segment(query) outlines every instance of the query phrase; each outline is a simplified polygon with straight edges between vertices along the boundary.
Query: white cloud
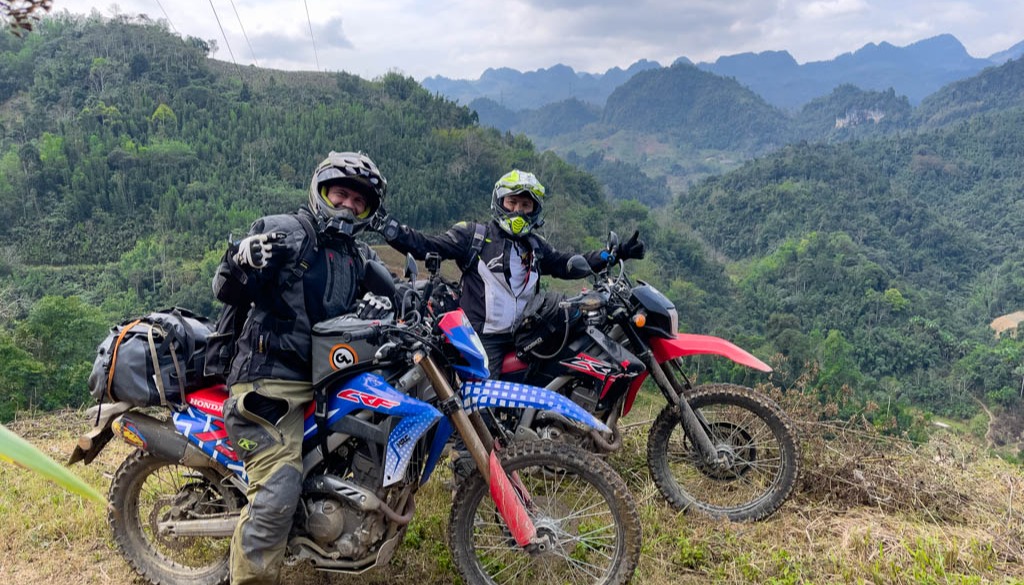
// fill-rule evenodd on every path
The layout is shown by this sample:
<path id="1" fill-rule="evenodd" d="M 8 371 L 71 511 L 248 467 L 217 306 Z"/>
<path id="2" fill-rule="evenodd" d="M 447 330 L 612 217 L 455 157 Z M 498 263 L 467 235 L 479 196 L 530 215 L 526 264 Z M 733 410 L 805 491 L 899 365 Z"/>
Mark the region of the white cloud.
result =
<path id="1" fill-rule="evenodd" d="M 251 63 L 253 51 L 260 66 L 289 69 L 314 69 L 345 70 L 371 79 L 394 69 L 419 79 L 436 74 L 454 78 L 476 78 L 487 68 L 510 67 L 525 71 L 565 64 L 579 71 L 602 73 L 615 65 L 624 68 L 643 58 L 667 65 L 682 55 L 694 61 L 713 61 L 720 56 L 752 51 L 787 50 L 800 62 L 826 60 L 869 43 L 889 42 L 901 46 L 947 32 L 957 37 L 974 56 L 984 57 L 1024 40 L 1024 13 L 1010 0 L 950 0 L 887 2 L 880 0 L 508 0 L 380 0 L 372 2 L 338 2 L 334 0 L 232 0 L 212 0 L 217 19 L 208 0 L 120 0 L 119 12 L 163 18 L 162 6 L 173 28 L 182 34 L 218 40 L 218 58 L 228 60 L 227 44 L 240 64 Z M 57 0 L 55 9 L 87 14 L 93 7 L 109 17 L 113 6 L 105 0 Z"/>

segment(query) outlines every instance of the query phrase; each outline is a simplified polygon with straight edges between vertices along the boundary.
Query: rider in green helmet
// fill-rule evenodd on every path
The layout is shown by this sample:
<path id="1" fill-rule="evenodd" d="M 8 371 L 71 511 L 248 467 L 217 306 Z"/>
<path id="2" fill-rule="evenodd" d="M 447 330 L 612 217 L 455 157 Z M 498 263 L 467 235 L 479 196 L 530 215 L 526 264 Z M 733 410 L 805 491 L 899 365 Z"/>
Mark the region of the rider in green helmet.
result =
<path id="1" fill-rule="evenodd" d="M 439 237 L 424 235 L 386 215 L 374 226 L 393 248 L 421 260 L 430 252 L 438 253 L 442 259 L 456 259 L 462 272 L 460 305 L 480 337 L 487 352 L 492 377 L 500 376 L 502 359 L 515 348 L 513 331 L 527 304 L 538 293 L 540 275 L 550 275 L 559 278 L 580 278 L 569 271 L 568 260 L 573 254 L 556 250 L 537 231 L 543 224 L 542 216 L 546 190 L 533 173 L 515 169 L 498 178 L 491 193 L 491 221 L 486 223 L 460 222 Z M 635 235 L 614 250 L 618 259 L 643 258 L 645 244 Z M 582 254 L 593 270 L 603 269 L 607 262 L 607 251 L 598 250 Z"/>

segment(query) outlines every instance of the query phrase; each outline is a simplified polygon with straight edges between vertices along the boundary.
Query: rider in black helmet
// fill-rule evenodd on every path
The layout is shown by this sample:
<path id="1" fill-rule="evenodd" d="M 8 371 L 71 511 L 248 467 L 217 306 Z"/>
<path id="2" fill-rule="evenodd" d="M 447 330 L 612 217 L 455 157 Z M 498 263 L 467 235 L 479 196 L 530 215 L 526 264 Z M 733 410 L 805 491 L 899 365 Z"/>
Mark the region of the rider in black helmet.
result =
<path id="1" fill-rule="evenodd" d="M 365 262 L 378 257 L 367 245 L 354 239 L 380 208 L 386 193 L 386 181 L 370 157 L 358 152 L 332 152 L 316 167 L 311 180 L 307 203 L 295 213 L 267 216 L 254 221 L 247 237 L 229 248 L 212 284 L 220 300 L 238 306 L 253 303 L 238 338 L 228 380 L 232 394 L 223 407 L 228 434 L 245 465 L 248 481 L 247 502 L 232 541 L 230 564 L 231 584 L 276 584 L 301 490 L 303 412 L 312 399 L 311 330 L 314 323 L 358 310 L 390 308 L 390 300 L 368 294 L 359 302 Z"/>

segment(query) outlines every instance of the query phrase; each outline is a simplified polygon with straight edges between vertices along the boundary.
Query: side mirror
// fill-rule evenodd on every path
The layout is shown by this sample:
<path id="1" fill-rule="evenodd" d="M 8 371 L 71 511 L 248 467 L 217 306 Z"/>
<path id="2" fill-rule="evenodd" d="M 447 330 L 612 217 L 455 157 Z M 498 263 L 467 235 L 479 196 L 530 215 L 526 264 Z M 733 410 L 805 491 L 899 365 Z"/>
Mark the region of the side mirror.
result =
<path id="1" fill-rule="evenodd" d="M 592 274 L 592 270 L 587 260 L 581 255 L 577 254 L 570 257 L 567 263 L 567 277 L 571 279 L 576 279 L 583 278 Z"/>
<path id="2" fill-rule="evenodd" d="M 412 255 L 407 253 L 406 256 L 406 261 L 404 275 L 405 279 L 410 282 L 414 282 L 418 276 L 418 268 Z"/>
<path id="3" fill-rule="evenodd" d="M 617 250 L 619 243 L 619 238 L 616 232 L 610 230 L 608 239 L 607 250 L 609 252 L 613 252 Z"/>
<path id="4" fill-rule="evenodd" d="M 363 284 L 366 290 L 376 295 L 389 297 L 393 302 L 397 294 L 394 280 L 391 274 L 383 263 L 373 260 L 368 260 L 364 266 L 364 277 Z"/>

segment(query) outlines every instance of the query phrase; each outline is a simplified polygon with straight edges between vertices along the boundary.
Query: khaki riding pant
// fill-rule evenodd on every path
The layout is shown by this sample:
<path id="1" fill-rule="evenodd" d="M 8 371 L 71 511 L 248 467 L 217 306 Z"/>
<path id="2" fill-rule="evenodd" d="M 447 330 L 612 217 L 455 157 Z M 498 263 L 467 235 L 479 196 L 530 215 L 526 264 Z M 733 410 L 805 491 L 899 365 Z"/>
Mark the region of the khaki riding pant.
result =
<path id="1" fill-rule="evenodd" d="M 243 461 L 248 480 L 247 498 L 248 504 L 243 510 L 230 546 L 230 581 L 232 585 L 276 585 L 282 566 L 287 543 L 301 492 L 302 470 L 302 447 L 304 411 L 313 398 L 311 383 L 264 379 L 248 384 L 235 384 L 231 389 L 231 395 L 224 408 L 226 425 L 230 439 Z"/>

